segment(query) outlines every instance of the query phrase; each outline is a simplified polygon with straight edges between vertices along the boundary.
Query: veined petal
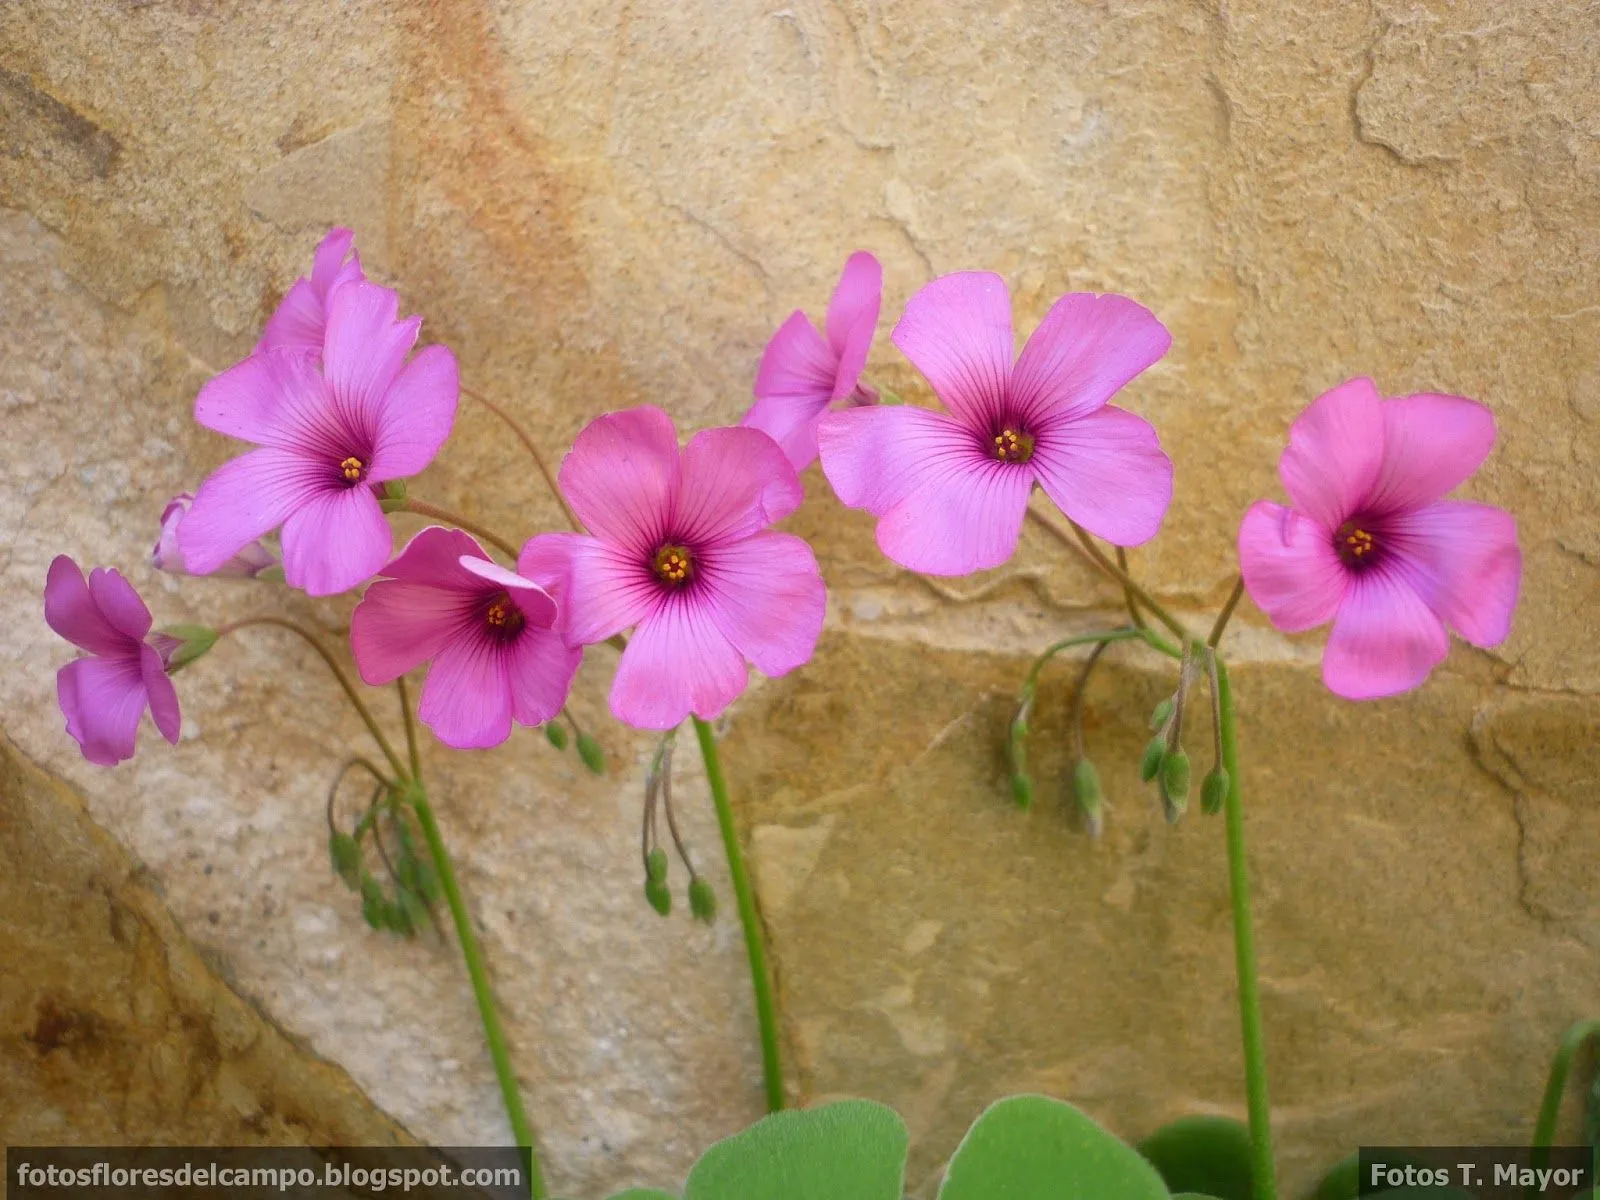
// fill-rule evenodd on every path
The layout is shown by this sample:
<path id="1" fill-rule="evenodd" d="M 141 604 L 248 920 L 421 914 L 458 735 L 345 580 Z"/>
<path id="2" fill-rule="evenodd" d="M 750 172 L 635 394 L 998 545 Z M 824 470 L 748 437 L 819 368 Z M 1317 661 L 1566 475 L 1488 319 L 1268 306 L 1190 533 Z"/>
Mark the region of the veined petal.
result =
<path id="1" fill-rule="evenodd" d="M 475 595 L 481 588 L 479 577 L 467 568 L 462 559 L 468 557 L 485 562 L 492 561 L 476 539 L 462 530 L 440 526 L 428 526 L 413 536 L 402 551 L 382 569 L 382 576 Z"/>
<path id="2" fill-rule="evenodd" d="M 402 370 L 381 401 L 369 480 L 380 482 L 418 474 L 431 463 L 451 432 L 459 398 L 458 364 L 452 352 L 442 345 L 424 347 Z"/>
<path id="3" fill-rule="evenodd" d="M 818 443 L 824 473 L 842 503 L 882 516 L 922 485 L 945 476 L 952 471 L 990 461 L 981 450 L 972 431 L 948 415 L 912 406 L 874 406 L 845 409 L 825 415 L 818 427 Z"/>
<path id="4" fill-rule="evenodd" d="M 912 297 L 892 334 L 892 340 L 922 373 L 946 406 L 962 423 L 974 428 L 986 426 L 992 418 L 1003 414 L 1008 395 L 1014 351 L 1010 298 L 1003 278 L 989 272 L 964 272 L 942 276 L 927 284 Z"/>
<path id="5" fill-rule="evenodd" d="M 376 438 L 381 428 L 386 397 L 416 339 L 421 324 L 419 316 L 397 321 L 398 298 L 395 292 L 364 280 L 346 283 L 330 293 L 323 356 L 323 370 L 344 426 Z"/>
<path id="6" fill-rule="evenodd" d="M 127 637 L 112 626 L 94 602 L 80 568 L 69 556 L 59 555 L 50 563 L 44 594 L 45 621 L 53 631 L 76 646 L 97 655 L 114 655 L 127 652 Z"/>
<path id="7" fill-rule="evenodd" d="M 679 489 L 679 453 L 675 429 L 669 416 L 656 406 L 643 406 L 598 417 L 581 431 L 559 469 L 560 488 L 583 524 L 599 539 L 629 548 L 641 556 L 652 554 L 672 511 Z"/>
<path id="8" fill-rule="evenodd" d="M 205 480 L 178 528 L 178 545 L 189 574 L 207 575 L 227 562 L 246 545 L 281 525 L 323 483 L 318 477 L 318 464 L 291 450 L 263 447 L 226 463 Z"/>
<path id="9" fill-rule="evenodd" d="M 255 354 L 212 378 L 203 386 L 195 402 L 195 421 L 217 432 L 263 446 L 290 448 L 317 445 L 339 433 L 331 391 L 312 359 L 291 349 L 275 348 Z"/>
<path id="10" fill-rule="evenodd" d="M 741 421 L 742 426 L 763 432 L 776 442 L 795 471 L 802 471 L 818 457 L 817 428 L 832 399 L 826 390 L 807 394 L 775 394 L 758 398 Z"/>
<path id="11" fill-rule="evenodd" d="M 821 632 L 826 608 L 826 591 L 814 554 L 805 541 L 787 533 L 763 532 L 741 541 L 722 544 L 706 555 L 692 600 L 705 606 L 714 625 L 748 661 L 769 678 L 783 675 L 810 660 Z"/>
<path id="12" fill-rule="evenodd" d="M 1036 421 L 1053 417 L 1076 419 L 1101 409 L 1120 388 L 1160 359 L 1171 345 L 1171 335 L 1151 311 L 1124 296 L 1077 293 L 1058 298 L 1025 345 L 1011 379 L 1011 399 L 1021 417 Z"/>
<path id="13" fill-rule="evenodd" d="M 581 544 L 593 540 L 577 533 L 552 533 L 534 536 L 525 543 L 518 557 L 517 568 L 518 574 L 539 584 L 552 598 L 562 612 L 557 624 L 564 628 L 572 559 Z"/>
<path id="14" fill-rule="evenodd" d="M 610 695 L 610 707 L 617 719 L 641 729 L 673 729 L 692 712 L 706 721 L 716 718 L 744 690 L 749 676 L 743 656 L 712 622 L 709 612 L 686 595 L 674 595 L 640 623 L 621 657 Z"/>
<path id="15" fill-rule="evenodd" d="M 1280 477 L 1296 508 L 1333 530 L 1364 506 L 1379 475 L 1385 436 L 1381 399 L 1371 379 L 1355 378 L 1321 395 L 1296 420 L 1290 429 L 1290 443 L 1279 460 Z"/>
<path id="16" fill-rule="evenodd" d="M 448 641 L 435 657 L 421 691 L 418 716 L 443 743 L 457 749 L 480 749 L 502 744 L 510 734 L 512 713 L 512 688 L 507 676 L 501 647 L 484 637 L 468 634 Z"/>
<path id="17" fill-rule="evenodd" d="M 371 686 L 383 686 L 436 656 L 449 639 L 463 635 L 474 603 L 471 594 L 409 580 L 380 579 L 369 586 L 352 614 L 350 636 L 352 653 L 362 680 Z"/>
<path id="18" fill-rule="evenodd" d="M 692 437 L 682 452 L 680 488 L 668 532 L 698 546 L 747 537 L 788 516 L 800 506 L 804 493 L 794 469 L 773 438 L 756 429 L 723 427 L 704 430 Z"/>
<path id="19" fill-rule="evenodd" d="M 1508 638 L 1520 587 L 1521 561 L 1515 517 L 1497 507 L 1464 501 L 1442 501 L 1385 518 L 1384 534 L 1393 546 L 1397 569 L 1433 611 L 1466 640 L 1480 647 L 1498 646 Z"/>
<path id="20" fill-rule="evenodd" d="M 336 282 L 341 282 L 350 275 L 350 268 L 355 267 L 355 277 L 360 278 L 359 261 L 354 261 L 348 264 L 344 261 L 354 245 L 354 232 L 348 228 L 334 227 L 324 237 L 314 252 L 310 281 L 318 296 L 325 298 Z"/>
<path id="21" fill-rule="evenodd" d="M 557 599 L 561 610 L 560 625 L 569 643 L 583 646 L 605 640 L 644 619 L 663 601 L 663 589 L 645 561 L 629 552 L 592 538 L 575 535 L 546 535 L 533 541 L 545 544 L 534 550 L 532 542 L 520 558 L 537 578 L 540 570 L 550 564 L 559 547 L 546 541 L 554 537 L 571 538 L 558 550 L 567 554 L 566 596 Z"/>
<path id="22" fill-rule="evenodd" d="M 540 724 L 557 716 L 565 705 L 573 678 L 583 656 L 582 648 L 567 646 L 560 634 L 552 630 L 526 626 L 516 640 L 502 652 L 511 692 L 512 712 L 517 723 L 529 726 Z"/>
<path id="23" fill-rule="evenodd" d="M 175 687 L 166 672 L 159 653 L 151 645 L 143 645 L 140 650 L 140 669 L 147 702 L 158 731 L 173 745 L 178 744 L 181 728 L 181 714 Z"/>
<path id="24" fill-rule="evenodd" d="M 1449 641 L 1443 624 L 1400 572 L 1378 567 L 1350 578 L 1325 649 L 1322 667 L 1324 683 L 1336 694 L 1352 700 L 1372 699 L 1401 693 L 1419 686 L 1448 653 Z"/>
<path id="25" fill-rule="evenodd" d="M 148 703 L 139 653 L 77 659 L 58 670 L 58 702 L 65 717 L 67 733 L 78 743 L 85 758 L 96 765 L 110 766 L 134 757 L 138 723 Z"/>
<path id="26" fill-rule="evenodd" d="M 1237 536 L 1241 570 L 1249 596 L 1279 631 L 1299 633 L 1333 620 L 1345 592 L 1348 574 L 1333 549 L 1331 533 L 1312 519 L 1268 501 L 1257 501 L 1246 514 Z"/>
<path id="27" fill-rule="evenodd" d="M 882 290 L 882 269 L 877 259 L 868 252 L 855 252 L 847 261 L 839 282 L 830 300 L 826 320 L 828 342 L 837 365 L 831 393 L 832 400 L 840 400 L 852 394 L 866 363 L 880 313 Z"/>
<path id="28" fill-rule="evenodd" d="M 312 495 L 285 520 L 281 534 L 285 580 L 313 596 L 339 594 L 367 580 L 382 569 L 392 550 L 392 531 L 371 488 L 358 486 L 321 491 Z"/>
<path id="29" fill-rule="evenodd" d="M 1496 431 L 1494 416 L 1486 406 L 1462 397 L 1434 394 L 1419 394 L 1383 401 L 1381 408 L 1384 436 L 1383 454 L 1376 481 L 1367 502 L 1370 509 L 1379 512 L 1398 512 L 1435 502 L 1470 477 L 1484 461 L 1493 447 Z"/>
<path id="30" fill-rule="evenodd" d="M 795 310 L 773 335 L 765 347 L 753 390 L 757 397 L 777 395 L 806 395 L 831 392 L 838 363 L 837 353 L 814 327 L 803 311 Z"/>
<path id="31" fill-rule="evenodd" d="M 1040 428 L 1031 463 L 1045 492 L 1068 517 L 1096 535 L 1116 545 L 1135 546 L 1150 540 L 1158 532 L 1173 493 L 1173 464 L 1161 448 L 1154 428 L 1141 417 L 1107 404 L 1079 418 L 1053 421 Z"/>
<path id="32" fill-rule="evenodd" d="M 504 590 L 521 612 L 527 622 L 540 629 L 550 629 L 555 623 L 557 616 L 557 604 L 548 592 L 539 584 L 490 560 L 464 555 L 459 563 L 462 568 L 490 587 Z"/>
<path id="33" fill-rule="evenodd" d="M 152 625 L 152 618 L 149 610 L 137 592 L 121 573 L 114 568 L 94 568 L 88 576 L 88 590 L 96 606 L 109 624 L 132 643 L 142 641 Z"/>
<path id="34" fill-rule="evenodd" d="M 253 352 L 259 354 L 275 349 L 285 349 L 296 353 L 321 356 L 326 319 L 324 302 L 308 279 L 299 277 L 291 286 L 265 324 L 262 335 Z"/>
<path id="35" fill-rule="evenodd" d="M 927 575 L 958 576 L 1001 565 L 1015 553 L 1034 479 L 1023 465 L 979 459 L 975 464 L 956 467 L 945 477 L 929 481 L 890 510 L 880 521 L 876 533 L 878 545 L 887 557 L 906 568 Z"/>

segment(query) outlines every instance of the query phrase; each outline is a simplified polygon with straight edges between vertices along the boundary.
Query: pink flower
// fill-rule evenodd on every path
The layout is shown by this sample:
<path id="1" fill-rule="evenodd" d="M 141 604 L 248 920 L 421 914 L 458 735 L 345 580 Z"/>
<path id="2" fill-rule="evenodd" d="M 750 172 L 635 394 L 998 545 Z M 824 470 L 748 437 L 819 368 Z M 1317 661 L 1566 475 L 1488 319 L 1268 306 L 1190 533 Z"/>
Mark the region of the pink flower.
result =
<path id="1" fill-rule="evenodd" d="M 877 323 L 881 302 L 882 268 L 871 253 L 857 252 L 849 258 L 827 309 L 825 340 L 802 311 L 795 311 L 771 338 L 763 355 L 754 388 L 757 399 L 741 424 L 767 432 L 780 446 L 798 472 L 817 458 L 817 425 L 832 403 L 846 399 L 855 404 L 874 404 L 878 393 L 860 382 Z"/>
<path id="2" fill-rule="evenodd" d="M 425 662 L 432 662 L 421 693 L 418 715 L 444 743 L 456 748 L 488 748 L 506 741 L 514 719 L 523 726 L 541 724 L 561 712 L 582 654 L 553 629 L 558 612 L 555 598 L 534 579 L 496 565 L 469 534 L 436 526 L 423 529 L 382 572 L 384 577 L 370 586 L 352 616 L 351 645 L 360 674 L 369 685 L 384 685 Z"/>
<path id="3" fill-rule="evenodd" d="M 796 510 L 803 497 L 797 475 L 775 442 L 757 429 L 719 428 L 701 431 L 680 451 L 672 421 L 662 410 L 647 406 L 600 417 L 584 429 L 559 470 L 562 492 L 593 535 L 547 534 L 529 541 L 518 562 L 522 574 L 563 580 L 563 629 L 571 644 L 593 644 L 635 626 L 610 691 L 611 710 L 619 720 L 644 729 L 671 729 L 692 713 L 704 719 L 716 718 L 747 686 L 747 661 L 768 676 L 780 676 L 810 660 L 821 630 L 827 596 L 815 558 L 803 539 L 766 528 Z"/>
<path id="4" fill-rule="evenodd" d="M 153 620 L 148 609 L 129 582 L 114 568 L 94 568 L 86 581 L 81 570 L 71 558 L 61 554 L 49 566 L 44 596 L 46 621 L 55 632 L 89 654 L 62 667 L 57 674 L 58 701 L 70 736 L 77 741 L 87 761 L 109 767 L 134 756 L 139 720 L 148 706 L 160 733 L 173 745 L 179 740 L 180 718 L 178 698 L 156 649 L 145 642 Z"/>
<path id="5" fill-rule="evenodd" d="M 353 249 L 354 232 L 344 228 L 333 228 L 315 250 L 311 276 L 297 279 L 267 322 L 262 336 L 255 349 L 256 354 L 276 348 L 289 349 L 319 357 L 323 351 L 329 297 L 335 286 L 364 279 L 358 255 Z"/>
<path id="6" fill-rule="evenodd" d="M 193 500 L 193 496 L 188 493 L 180 493 L 169 501 L 162 514 L 159 539 L 152 551 L 151 562 L 156 569 L 175 574 L 186 574 L 185 565 L 178 547 L 178 530 Z M 248 543 L 210 574 L 214 576 L 252 578 L 277 565 L 277 557 L 257 539 Z"/>
<path id="7" fill-rule="evenodd" d="M 1247 513 L 1238 532 L 1241 569 L 1250 596 L 1280 631 L 1299 632 L 1334 621 L 1323 659 L 1323 680 L 1332 691 L 1351 700 L 1381 697 L 1416 688 L 1448 654 L 1447 625 L 1475 646 L 1492 647 L 1507 639 L 1519 588 L 1521 565 L 1515 519 L 1498 507 L 1441 498 L 1475 472 L 1492 448 L 1496 426 L 1488 408 L 1461 397 L 1427 394 L 1382 400 L 1371 380 L 1358 377 L 1320 396 L 1295 422 L 1278 470 L 1293 509 L 1260 500 Z"/>
<path id="8" fill-rule="evenodd" d="M 178 529 L 178 542 L 189 572 L 204 575 L 218 569 L 251 541 L 280 526 L 286 582 L 313 595 L 339 594 L 371 577 L 389 559 L 392 533 L 377 498 L 377 485 L 421 472 L 432 460 L 451 430 L 459 397 L 456 358 L 444 346 L 428 346 L 406 362 L 421 323 L 417 316 L 398 322 L 396 293 L 367 282 L 350 282 L 332 292 L 321 367 L 303 353 L 280 348 L 252 356 L 208 382 L 196 400 L 195 415 L 201 425 L 262 447 L 224 465 L 204 482 Z"/>
<path id="9" fill-rule="evenodd" d="M 908 569 L 931 575 L 959 575 L 1000 565 L 1015 551 L 1031 489 L 1036 481 L 1069 518 L 1117 545 L 1137 545 L 1156 535 L 1171 498 L 1173 468 L 1147 421 L 1106 403 L 1117 390 L 1166 353 L 1171 335 L 1147 309 L 1120 295 L 1069 294 L 1056 301 L 1015 361 L 1009 297 L 1003 279 L 992 273 L 958 273 L 936 279 L 914 295 L 891 336 L 927 378 L 950 414 L 907 406 L 859 408 L 827 414 L 817 435 L 824 472 L 843 503 L 878 515 L 877 542 L 887 556 Z"/>

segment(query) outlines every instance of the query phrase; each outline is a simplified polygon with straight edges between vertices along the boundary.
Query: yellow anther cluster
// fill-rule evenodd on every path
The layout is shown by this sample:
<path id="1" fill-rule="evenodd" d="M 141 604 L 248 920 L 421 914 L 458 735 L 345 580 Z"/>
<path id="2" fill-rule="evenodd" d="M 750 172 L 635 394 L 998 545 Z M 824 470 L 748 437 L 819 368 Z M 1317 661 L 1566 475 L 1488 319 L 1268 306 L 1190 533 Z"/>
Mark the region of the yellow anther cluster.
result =
<path id="1" fill-rule="evenodd" d="M 365 467 L 361 459 L 352 455 L 347 457 L 339 464 L 342 476 L 346 480 L 350 482 L 358 482 L 362 477 Z"/>

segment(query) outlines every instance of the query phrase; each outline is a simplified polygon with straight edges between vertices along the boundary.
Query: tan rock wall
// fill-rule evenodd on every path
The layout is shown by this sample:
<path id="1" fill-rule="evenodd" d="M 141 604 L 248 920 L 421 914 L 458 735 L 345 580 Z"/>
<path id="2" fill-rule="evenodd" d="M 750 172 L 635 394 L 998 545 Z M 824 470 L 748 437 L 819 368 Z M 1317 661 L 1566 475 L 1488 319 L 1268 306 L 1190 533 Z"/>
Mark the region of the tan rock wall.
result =
<path id="1" fill-rule="evenodd" d="M 85 766 L 60 731 L 50 675 L 68 653 L 41 625 L 38 589 L 54 552 L 125 567 L 167 620 L 210 619 L 285 601 L 253 585 L 163 580 L 142 565 L 163 502 L 230 453 L 187 416 L 198 384 L 241 354 L 328 224 L 353 224 L 364 256 L 459 354 L 467 383 L 510 405 L 555 450 L 601 409 L 659 401 L 691 428 L 739 416 L 766 336 L 793 307 L 818 312 L 847 252 L 872 248 L 886 265 L 885 317 L 870 376 L 916 400 L 927 392 L 885 336 L 901 304 L 932 273 L 990 266 L 1011 280 L 1024 333 L 1063 290 L 1122 290 L 1152 307 L 1174 331 L 1173 352 L 1126 393 L 1179 463 L 1176 503 L 1160 540 L 1134 555 L 1137 572 L 1197 621 L 1227 594 L 1236 520 L 1253 497 L 1278 495 L 1274 467 L 1288 421 L 1320 389 L 1367 372 L 1390 394 L 1431 388 L 1479 397 L 1497 411 L 1502 440 L 1468 492 L 1519 514 L 1525 594 L 1512 640 L 1492 654 L 1460 646 L 1423 693 L 1373 705 L 1338 703 L 1316 681 L 1317 637 L 1282 639 L 1247 605 L 1233 634 L 1278 1121 L 1292 1182 L 1359 1140 L 1514 1141 L 1528 1133 L 1548 1045 L 1599 997 L 1599 528 L 1594 467 L 1600 442 L 1600 14 L 1563 0 L 1071 3 L 566 3 L 18 3 L 0 6 L 0 551 L 4 729 L 26 753 L 84 789 L 92 814 L 147 865 L 185 929 L 276 1022 L 332 1059 L 419 1136 L 441 1143 L 502 1139 L 506 1131 L 454 948 L 372 935 L 324 866 L 320 804 L 331 768 L 361 734 L 312 657 L 267 631 L 241 640 L 181 677 L 186 739 L 109 773 Z M 726 721 L 728 755 L 772 927 L 799 1094 L 872 1094 L 908 1114 L 921 1181 L 988 1098 L 1033 1087 L 1073 1098 L 1131 1137 L 1184 1110 L 1241 1111 L 1220 828 L 1197 818 L 1169 832 L 1131 773 L 1161 665 L 1119 650 L 1089 701 L 1090 738 L 1113 802 L 1105 841 L 1089 845 L 1058 805 L 1067 671 L 1041 698 L 1041 805 L 1025 817 L 1010 808 L 999 747 L 1012 696 L 1033 648 L 1109 614 L 1116 596 L 1032 529 L 1011 567 L 938 593 L 881 560 L 864 515 L 842 511 L 814 470 L 796 529 L 815 540 L 832 593 L 828 634 L 805 672 L 755 689 Z M 673 1182 L 703 1144 L 758 1115 L 759 1073 L 737 929 L 657 921 L 638 897 L 635 820 L 647 745 L 604 719 L 608 650 L 582 672 L 574 708 L 603 735 L 617 770 L 596 782 L 531 736 L 480 756 L 428 755 L 444 822 L 461 858 L 555 1183 L 576 1196 L 632 1181 Z M 558 513 L 489 415 L 465 404 L 454 440 L 415 490 L 519 536 L 556 525 Z M 700 857 L 717 861 L 710 813 L 689 805 Z M 349 604 L 289 607 L 336 629 Z"/>

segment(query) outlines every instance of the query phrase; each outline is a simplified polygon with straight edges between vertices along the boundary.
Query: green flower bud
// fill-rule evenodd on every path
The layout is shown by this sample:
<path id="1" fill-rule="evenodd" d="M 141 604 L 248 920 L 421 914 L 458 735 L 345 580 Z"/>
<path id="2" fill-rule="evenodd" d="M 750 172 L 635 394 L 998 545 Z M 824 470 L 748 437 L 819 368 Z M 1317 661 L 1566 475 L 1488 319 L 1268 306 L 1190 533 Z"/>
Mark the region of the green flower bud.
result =
<path id="1" fill-rule="evenodd" d="M 399 935 L 408 936 L 414 932 L 408 911 L 398 902 L 386 901 L 383 906 L 383 923 L 384 927 Z"/>
<path id="2" fill-rule="evenodd" d="M 1225 803 L 1230 784 L 1228 772 L 1220 766 L 1213 768 L 1203 780 L 1201 795 L 1201 810 L 1208 815 L 1214 815 L 1221 811 Z"/>
<path id="3" fill-rule="evenodd" d="M 558 750 L 564 750 L 567 744 L 567 735 L 565 729 L 558 723 L 553 721 L 544 725 L 543 729 L 548 742 Z"/>
<path id="4" fill-rule="evenodd" d="M 659 883 L 664 883 L 667 877 L 668 869 L 668 858 L 666 853 L 661 847 L 656 847 L 649 852 L 646 859 L 646 874 L 647 880 Z"/>
<path id="5" fill-rule="evenodd" d="M 152 644 L 159 654 L 166 672 L 170 675 L 209 652 L 219 638 L 216 630 L 206 626 L 190 624 L 180 624 L 163 628 L 152 637 Z"/>
<path id="6" fill-rule="evenodd" d="M 660 916 L 665 917 L 669 915 L 671 910 L 671 894 L 664 880 L 651 878 L 647 878 L 644 889 L 646 898 L 650 905 Z"/>
<path id="7" fill-rule="evenodd" d="M 1188 756 L 1180 747 L 1166 754 L 1161 764 L 1161 781 L 1164 794 L 1178 812 L 1182 812 L 1187 806 L 1191 769 Z"/>
<path id="8" fill-rule="evenodd" d="M 1149 728 L 1153 731 L 1160 730 L 1167 722 L 1173 712 L 1174 704 L 1173 699 L 1169 697 L 1161 701 L 1152 712 L 1149 724 Z"/>
<path id="9" fill-rule="evenodd" d="M 352 835 L 342 832 L 334 832 L 329 839 L 329 853 L 334 873 L 352 890 L 360 890 L 361 853 L 359 845 Z"/>
<path id="10" fill-rule="evenodd" d="M 587 733 L 580 733 L 577 738 L 576 745 L 577 752 L 586 767 L 596 776 L 604 776 L 606 769 L 606 763 L 604 753 L 599 743 Z"/>
<path id="11" fill-rule="evenodd" d="M 714 921 L 717 908 L 716 896 L 710 884 L 703 878 L 696 876 L 691 880 L 688 891 L 688 895 L 691 912 L 694 918 L 708 924 Z"/>
<path id="12" fill-rule="evenodd" d="M 380 508 L 386 513 L 390 513 L 404 510 L 407 498 L 407 489 L 404 480 L 392 480 L 385 483 L 380 498 Z"/>
<path id="13" fill-rule="evenodd" d="M 1026 809 L 1030 808 L 1033 796 L 1033 784 L 1030 776 L 1023 772 L 1016 772 L 1011 777 L 1011 788 L 1014 801 L 1019 808 Z"/>
<path id="14" fill-rule="evenodd" d="M 384 928 L 385 923 L 384 918 L 385 900 L 381 886 L 375 877 L 368 875 L 363 877 L 360 888 L 362 899 L 362 915 L 367 924 L 374 929 Z"/>
<path id="15" fill-rule="evenodd" d="M 398 898 L 410 929 L 419 933 L 430 924 L 431 918 L 428 910 L 417 893 L 408 889 L 400 890 Z"/>
<path id="16" fill-rule="evenodd" d="M 431 861 L 419 857 L 416 861 L 415 876 L 415 886 L 422 898 L 429 903 L 437 903 L 441 897 L 441 887 L 437 873 Z"/>
<path id="17" fill-rule="evenodd" d="M 1147 783 L 1153 781 L 1161 773 L 1163 760 L 1166 756 L 1166 739 L 1158 734 L 1149 741 L 1142 755 L 1140 766 L 1140 779 Z"/>
<path id="18" fill-rule="evenodd" d="M 1099 837 L 1103 827 L 1103 794 L 1097 770 L 1087 758 L 1079 760 L 1074 769 L 1073 784 L 1075 798 L 1084 816 L 1087 830 L 1091 837 Z"/>

